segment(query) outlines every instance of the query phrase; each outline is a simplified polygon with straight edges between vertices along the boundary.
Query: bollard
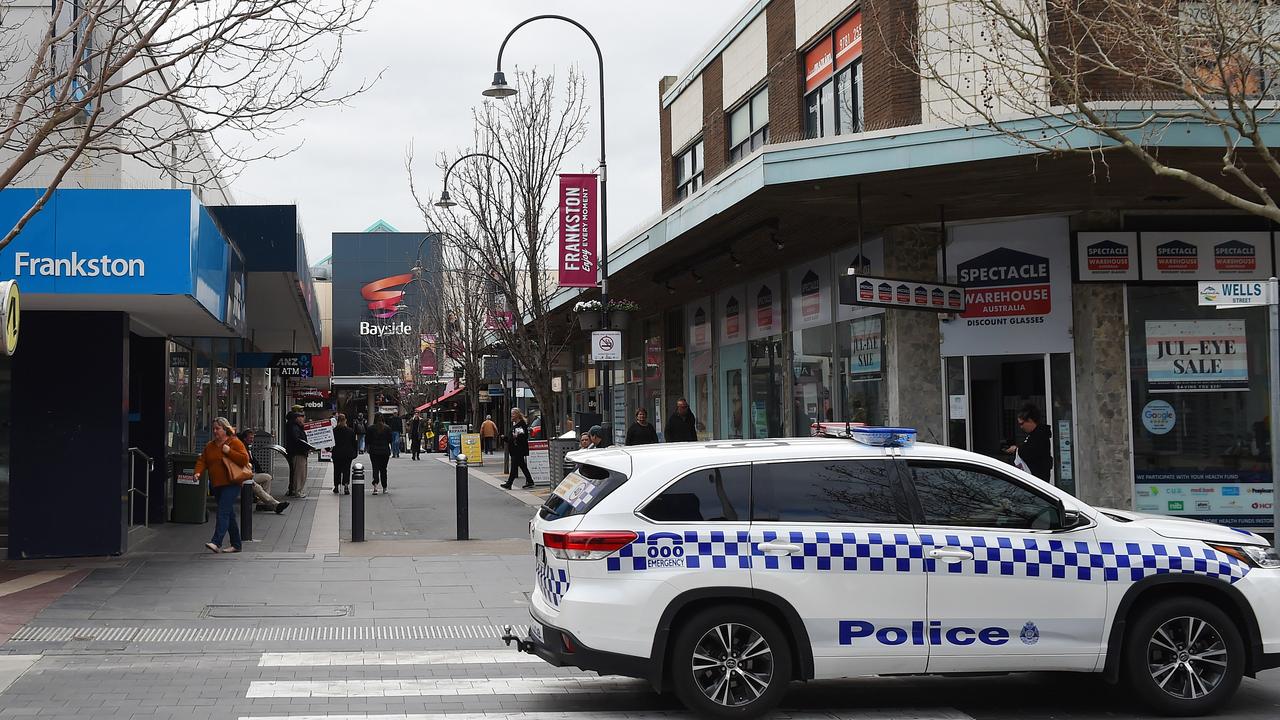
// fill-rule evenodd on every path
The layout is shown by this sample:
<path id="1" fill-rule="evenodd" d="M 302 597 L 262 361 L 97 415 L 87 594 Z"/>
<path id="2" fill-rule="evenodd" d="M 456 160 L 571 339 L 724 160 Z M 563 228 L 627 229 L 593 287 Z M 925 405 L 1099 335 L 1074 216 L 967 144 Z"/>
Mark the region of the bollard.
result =
<path id="1" fill-rule="evenodd" d="M 351 498 L 352 502 L 351 509 L 351 542 L 365 542 L 364 492 L 365 482 L 364 464 L 354 462 L 351 473 L 352 493 Z"/>
<path id="2" fill-rule="evenodd" d="M 456 469 L 457 540 L 469 540 L 469 526 L 468 519 L 469 511 L 468 488 L 468 465 L 465 457 L 460 457 L 457 462 Z"/>
<path id="3" fill-rule="evenodd" d="M 253 515 L 255 499 L 254 494 L 254 481 L 250 479 L 241 484 L 240 505 L 241 512 L 240 525 L 240 533 L 242 542 L 248 542 L 253 541 Z"/>

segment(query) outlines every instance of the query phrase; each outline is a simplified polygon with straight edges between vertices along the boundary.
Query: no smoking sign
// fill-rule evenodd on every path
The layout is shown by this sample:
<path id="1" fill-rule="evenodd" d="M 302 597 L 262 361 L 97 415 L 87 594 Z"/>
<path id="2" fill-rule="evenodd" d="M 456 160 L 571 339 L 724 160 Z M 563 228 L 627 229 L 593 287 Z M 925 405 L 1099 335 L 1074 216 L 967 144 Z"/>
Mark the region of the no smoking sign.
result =
<path id="1" fill-rule="evenodd" d="M 615 361 L 622 360 L 622 331 L 607 330 L 605 331 L 593 331 L 591 336 L 592 362 L 605 361 Z"/>

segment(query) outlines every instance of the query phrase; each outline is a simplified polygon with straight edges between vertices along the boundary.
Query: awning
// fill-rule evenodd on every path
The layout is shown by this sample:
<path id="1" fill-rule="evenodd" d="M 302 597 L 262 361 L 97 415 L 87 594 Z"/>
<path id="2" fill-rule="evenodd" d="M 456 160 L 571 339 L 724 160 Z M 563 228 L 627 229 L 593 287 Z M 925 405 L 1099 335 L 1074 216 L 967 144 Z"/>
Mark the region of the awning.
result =
<path id="1" fill-rule="evenodd" d="M 465 386 L 460 386 L 455 389 L 445 393 L 435 400 L 425 403 L 415 409 L 416 412 L 420 412 L 428 409 L 440 403 L 449 399 L 465 390 Z"/>

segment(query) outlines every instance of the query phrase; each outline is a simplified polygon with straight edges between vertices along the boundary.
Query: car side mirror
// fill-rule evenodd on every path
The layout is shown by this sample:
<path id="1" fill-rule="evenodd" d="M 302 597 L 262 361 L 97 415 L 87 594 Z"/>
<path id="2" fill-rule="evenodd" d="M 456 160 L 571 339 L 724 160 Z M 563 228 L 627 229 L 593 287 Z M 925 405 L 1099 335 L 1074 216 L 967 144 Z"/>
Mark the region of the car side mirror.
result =
<path id="1" fill-rule="evenodd" d="M 1071 530 L 1081 525 L 1084 517 L 1081 513 L 1075 510 L 1063 510 L 1062 515 L 1062 530 Z"/>

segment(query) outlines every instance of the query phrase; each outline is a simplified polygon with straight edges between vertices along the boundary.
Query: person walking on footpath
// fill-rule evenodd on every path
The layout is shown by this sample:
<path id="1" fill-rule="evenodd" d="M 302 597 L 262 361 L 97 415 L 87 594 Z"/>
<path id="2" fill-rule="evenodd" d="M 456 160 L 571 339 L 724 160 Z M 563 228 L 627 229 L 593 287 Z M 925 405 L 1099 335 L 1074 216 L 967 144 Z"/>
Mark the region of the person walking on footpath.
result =
<path id="1" fill-rule="evenodd" d="M 529 453 L 529 437 L 528 426 L 523 414 L 518 408 L 511 408 L 511 434 L 509 440 L 510 473 L 507 482 L 501 485 L 505 489 L 511 489 L 518 472 L 522 469 L 525 478 L 524 489 L 532 488 L 534 484 L 527 463 L 527 457 Z"/>
<path id="2" fill-rule="evenodd" d="M 1017 423 L 1020 431 L 1013 444 L 1005 448 L 1004 453 L 1015 456 L 1015 460 L 1021 460 L 1029 473 L 1046 482 L 1050 482 L 1053 459 L 1051 452 L 1051 435 L 1049 429 L 1042 424 L 1038 408 L 1032 404 L 1026 404 L 1017 415 Z"/>
<path id="3" fill-rule="evenodd" d="M 351 470 L 352 463 L 358 454 L 358 441 L 354 431 L 348 424 L 345 414 L 340 413 L 336 415 L 337 425 L 334 430 L 335 445 L 332 450 L 332 459 L 334 470 L 334 480 L 333 493 L 338 495 L 340 486 L 343 494 L 350 494 Z"/>
<path id="4" fill-rule="evenodd" d="M 196 477 L 207 470 L 210 477 L 212 490 L 217 500 L 217 512 L 215 528 L 212 539 L 204 546 L 212 552 L 239 553 L 242 549 L 242 541 L 235 515 L 235 508 L 240 496 L 242 480 L 235 476 L 249 465 L 249 453 L 226 418 L 218 417 L 213 422 L 213 436 L 197 460 L 195 470 Z M 222 549 L 222 539 L 229 533 L 230 548 Z"/>
<path id="5" fill-rule="evenodd" d="M 237 436 L 245 446 L 250 453 L 249 461 L 254 473 L 253 479 L 254 483 L 253 490 L 257 506 L 280 514 L 291 504 L 287 501 L 278 501 L 270 493 L 271 484 L 273 476 L 262 471 L 257 461 L 253 456 L 251 451 L 256 433 L 251 428 L 240 432 Z"/>
<path id="6" fill-rule="evenodd" d="M 391 448 L 392 436 L 390 428 L 381 414 L 377 414 L 372 425 L 368 427 L 365 437 L 367 450 L 373 467 L 372 495 L 378 495 L 378 485 L 381 484 L 383 494 L 389 493 L 388 482 L 388 465 L 391 454 Z"/>
<path id="7" fill-rule="evenodd" d="M 625 438 L 625 446 L 654 444 L 659 442 L 656 431 L 653 425 L 647 423 L 647 411 L 643 408 L 638 408 L 635 414 L 635 421 L 628 429 Z"/>
<path id="8" fill-rule="evenodd" d="M 665 441 L 669 443 L 674 442 L 692 442 L 697 440 L 696 419 L 690 409 L 686 398 L 680 398 L 676 405 L 676 412 L 669 418 L 665 431 Z"/>
<path id="9" fill-rule="evenodd" d="M 315 449 L 306 442 L 306 434 L 303 425 L 304 420 L 301 412 L 293 411 L 287 417 L 285 447 L 289 458 L 290 470 L 289 488 L 285 497 L 304 497 L 307 479 L 307 462 L 310 452 Z"/>
<path id="10" fill-rule="evenodd" d="M 481 423 L 480 432 L 482 443 L 482 449 L 485 454 L 493 454 L 498 432 L 498 428 L 491 415 L 486 415 L 485 420 Z"/>
<path id="11" fill-rule="evenodd" d="M 409 422 L 410 444 L 412 455 L 412 460 L 416 461 L 420 460 L 423 436 L 423 421 L 420 412 L 415 412 L 412 418 Z"/>
<path id="12" fill-rule="evenodd" d="M 363 412 L 359 412 L 353 426 L 358 439 L 358 449 L 361 454 L 366 453 L 366 442 L 367 424 Z"/>
<path id="13" fill-rule="evenodd" d="M 589 448 L 606 448 L 612 446 L 611 434 L 610 430 L 600 425 L 594 425 L 588 430 Z"/>
<path id="14" fill-rule="evenodd" d="M 403 419 L 398 415 L 392 415 L 387 424 L 391 431 L 392 435 L 392 452 L 391 457 L 396 458 L 400 457 L 401 442 L 401 438 L 403 431 Z"/>

